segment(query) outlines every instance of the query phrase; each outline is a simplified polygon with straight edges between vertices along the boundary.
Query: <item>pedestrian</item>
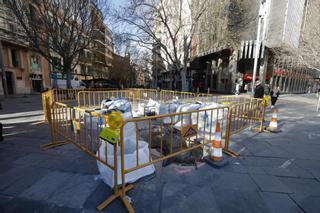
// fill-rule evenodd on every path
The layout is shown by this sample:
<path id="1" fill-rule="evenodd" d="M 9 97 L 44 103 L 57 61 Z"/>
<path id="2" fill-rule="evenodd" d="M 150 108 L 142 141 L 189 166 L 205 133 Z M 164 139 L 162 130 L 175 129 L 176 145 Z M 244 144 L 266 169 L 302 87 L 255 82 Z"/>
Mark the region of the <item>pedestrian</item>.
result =
<path id="1" fill-rule="evenodd" d="M 245 93 L 247 93 L 248 89 L 248 84 L 246 84 L 245 83 L 244 88 Z"/>
<path id="2" fill-rule="evenodd" d="M 264 87 L 262 86 L 260 81 L 256 81 L 256 86 L 254 90 L 254 98 L 263 98 L 264 96 Z"/>
<path id="3" fill-rule="evenodd" d="M 273 108 L 275 104 L 276 103 L 278 98 L 280 94 L 280 89 L 279 87 L 275 87 L 273 90 L 272 89 L 270 93 L 271 99 L 271 108 Z"/>
<path id="4" fill-rule="evenodd" d="M 239 95 L 240 93 L 240 85 L 237 81 L 235 89 L 235 95 Z"/>

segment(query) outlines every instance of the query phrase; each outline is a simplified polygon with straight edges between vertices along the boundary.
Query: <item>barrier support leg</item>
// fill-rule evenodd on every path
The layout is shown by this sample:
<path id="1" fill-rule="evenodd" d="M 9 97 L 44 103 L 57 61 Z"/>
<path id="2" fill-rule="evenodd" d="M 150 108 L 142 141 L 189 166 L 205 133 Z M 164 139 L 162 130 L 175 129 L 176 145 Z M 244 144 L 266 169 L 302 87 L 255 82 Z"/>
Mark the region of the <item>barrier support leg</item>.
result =
<path id="1" fill-rule="evenodd" d="M 130 213 L 134 212 L 134 210 L 127 197 L 125 196 L 121 196 L 122 190 L 121 188 L 118 192 L 116 192 L 99 205 L 97 206 L 97 210 L 100 211 L 101 211 L 105 208 L 113 201 L 119 197 L 120 197 L 125 206 Z M 124 187 L 126 192 L 134 188 L 135 187 L 131 184 L 128 185 Z"/>
<path id="2" fill-rule="evenodd" d="M 44 144 L 40 146 L 43 150 L 47 150 L 53 148 L 64 145 L 70 143 L 65 141 L 61 141 L 59 142 L 52 142 L 45 144 Z"/>
<path id="3" fill-rule="evenodd" d="M 223 152 L 228 155 L 232 157 L 239 157 L 240 155 L 240 154 L 232 150 L 228 149 L 223 149 Z"/>
<path id="4" fill-rule="evenodd" d="M 232 111 L 233 109 L 229 106 L 228 110 L 227 121 L 228 119 L 227 126 L 225 141 L 225 145 L 223 149 L 223 152 L 228 155 L 232 157 L 238 157 L 240 156 L 237 152 L 233 151 L 230 149 L 229 148 L 230 139 L 231 123 L 231 119 Z"/>
<path id="5" fill-rule="evenodd" d="M 55 129 L 55 123 L 53 118 L 55 118 L 55 114 L 54 116 L 55 111 L 54 111 L 53 107 L 50 102 L 50 100 L 48 97 L 45 99 L 46 103 L 46 117 L 50 128 L 50 132 L 52 140 L 51 142 L 40 146 L 43 150 L 45 150 L 57 147 L 58 146 L 64 145 L 68 143 L 70 142 L 62 141 L 57 141 L 56 139 L 57 135 Z"/>

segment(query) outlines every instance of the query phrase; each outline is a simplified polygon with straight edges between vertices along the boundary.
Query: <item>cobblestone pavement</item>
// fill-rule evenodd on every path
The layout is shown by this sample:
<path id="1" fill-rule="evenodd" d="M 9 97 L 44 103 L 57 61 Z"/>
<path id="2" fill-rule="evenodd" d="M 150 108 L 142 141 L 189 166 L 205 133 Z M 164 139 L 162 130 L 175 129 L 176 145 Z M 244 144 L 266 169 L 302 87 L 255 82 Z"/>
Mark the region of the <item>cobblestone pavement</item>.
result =
<path id="1" fill-rule="evenodd" d="M 215 169 L 201 162 L 198 169 L 172 164 L 166 167 L 156 165 L 157 169 L 155 176 L 140 180 L 128 195 L 134 200 L 134 206 L 137 212 L 225 212 L 229 213 L 244 212 L 279 212 L 284 213 L 303 212 L 318 213 L 320 208 L 320 114 L 316 112 L 317 99 L 315 95 L 288 95 L 280 97 L 278 104 L 279 111 L 279 126 L 283 132 L 275 134 L 265 133 L 258 134 L 248 130 L 242 133 L 231 137 L 231 148 L 241 154 L 240 158 L 224 157 L 229 160 L 230 164 L 222 169 Z M 0 145 L 0 212 L 96 212 L 95 207 L 112 193 L 111 189 L 101 181 L 95 161 L 72 145 L 67 145 L 43 152 L 38 145 L 49 142 L 49 130 L 46 124 L 38 123 L 43 119 L 41 101 L 40 96 L 30 96 L 26 98 L 22 97 L 8 98 L 3 103 L 3 108 L 0 112 L 0 120 L 4 125 L 4 133 L 5 139 Z M 125 212 L 125 208 L 119 200 L 110 205 L 104 212 Z M 266 116 L 266 126 L 271 117 L 269 112 Z"/>

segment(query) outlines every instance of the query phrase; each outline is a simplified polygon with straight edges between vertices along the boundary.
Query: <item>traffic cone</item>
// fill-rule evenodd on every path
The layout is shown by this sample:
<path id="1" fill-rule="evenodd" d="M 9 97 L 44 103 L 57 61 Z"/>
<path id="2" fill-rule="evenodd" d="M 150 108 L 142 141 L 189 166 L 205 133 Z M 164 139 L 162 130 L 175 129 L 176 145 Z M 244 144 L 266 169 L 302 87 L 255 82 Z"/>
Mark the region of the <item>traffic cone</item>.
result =
<path id="1" fill-rule="evenodd" d="M 222 147 L 222 141 L 220 124 L 221 123 L 217 122 L 216 127 L 214 139 L 212 142 L 211 152 L 210 157 L 206 156 L 204 159 L 209 165 L 216 168 L 220 168 L 225 166 L 229 164 L 229 161 L 228 161 L 223 158 Z"/>
<path id="2" fill-rule="evenodd" d="M 212 142 L 211 157 L 210 155 L 211 160 L 216 161 L 221 161 L 223 159 L 222 154 L 222 149 L 221 132 L 220 124 L 221 123 L 217 122 L 216 127 L 214 140 Z"/>
<path id="3" fill-rule="evenodd" d="M 277 117 L 278 110 L 275 108 L 273 108 L 272 113 L 272 118 L 267 129 L 268 131 L 276 133 L 281 131 L 278 127 L 278 115 Z"/>

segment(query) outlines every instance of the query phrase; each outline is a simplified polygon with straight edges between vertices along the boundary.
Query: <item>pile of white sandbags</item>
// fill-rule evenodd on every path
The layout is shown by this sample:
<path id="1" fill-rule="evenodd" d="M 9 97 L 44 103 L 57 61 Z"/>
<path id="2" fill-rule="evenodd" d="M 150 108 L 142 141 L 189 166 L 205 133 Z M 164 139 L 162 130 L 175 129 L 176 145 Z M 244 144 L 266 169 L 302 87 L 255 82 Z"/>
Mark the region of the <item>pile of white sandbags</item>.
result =
<path id="1" fill-rule="evenodd" d="M 124 137 L 124 150 L 125 154 L 124 159 L 124 165 L 125 169 L 132 168 L 136 166 L 137 156 L 137 151 L 139 156 L 139 164 L 141 164 L 149 162 L 149 152 L 148 143 L 144 141 L 138 140 L 138 151 L 136 148 L 136 140 L 138 136 L 136 134 L 136 126 L 134 122 L 129 122 L 124 125 L 124 131 L 123 129 Z M 131 104 L 129 101 L 122 99 L 115 99 L 113 100 L 104 101 L 101 105 L 103 109 L 107 111 L 118 110 L 122 112 L 123 119 L 127 120 L 132 118 Z M 143 177 L 151 174 L 155 172 L 155 169 L 153 165 L 148 166 L 126 174 L 125 178 L 126 183 L 131 183 Z M 114 187 L 114 174 L 113 170 L 101 163 L 102 162 L 97 161 L 98 168 L 104 182 L 110 186 L 110 187 Z M 101 140 L 101 145 L 99 149 L 101 158 L 105 161 L 105 149 L 107 145 L 107 160 L 109 164 L 114 165 L 114 145 Z M 118 146 L 117 157 L 117 166 L 118 170 L 117 172 L 118 184 L 122 184 L 121 175 L 121 165 L 120 146 Z"/>
<path id="2" fill-rule="evenodd" d="M 158 115 L 159 113 L 160 104 L 159 102 L 154 100 L 150 98 L 147 102 L 148 103 L 140 103 L 138 104 L 138 108 L 137 110 L 133 112 L 135 118 L 136 117 L 151 116 Z"/>

